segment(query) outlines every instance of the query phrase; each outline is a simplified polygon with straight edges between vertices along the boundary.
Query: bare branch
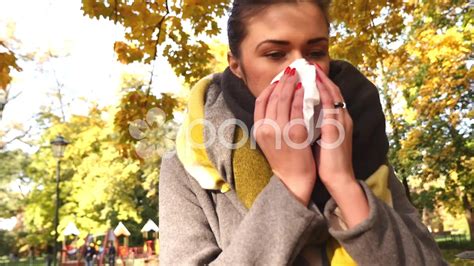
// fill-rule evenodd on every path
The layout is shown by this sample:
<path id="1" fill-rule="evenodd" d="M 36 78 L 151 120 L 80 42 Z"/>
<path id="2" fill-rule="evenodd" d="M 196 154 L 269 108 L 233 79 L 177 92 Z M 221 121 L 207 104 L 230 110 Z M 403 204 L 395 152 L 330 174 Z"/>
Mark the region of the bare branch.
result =
<path id="1" fill-rule="evenodd" d="M 65 85 L 61 83 L 57 77 L 56 71 L 54 67 L 52 67 L 52 70 L 55 81 L 57 86 L 57 90 L 58 96 L 57 96 L 59 101 L 61 114 L 63 124 L 66 120 L 63 98 L 62 89 L 64 86 Z M 52 58 L 56 57 L 49 51 L 48 52 L 49 56 L 51 56 Z"/>
<path id="2" fill-rule="evenodd" d="M 20 92 L 13 96 L 10 97 L 9 98 L 7 93 L 7 100 L 8 98 L 7 102 L 9 102 L 19 97 L 22 93 L 21 90 Z"/>
<path id="3" fill-rule="evenodd" d="M 22 139 L 27 136 L 30 131 L 32 130 L 32 126 L 30 126 L 27 130 L 23 131 L 23 133 L 17 136 L 16 136 L 9 140 L 4 142 L 0 142 L 0 150 L 4 148 L 7 145 L 15 141 L 21 141 L 25 143 Z"/>

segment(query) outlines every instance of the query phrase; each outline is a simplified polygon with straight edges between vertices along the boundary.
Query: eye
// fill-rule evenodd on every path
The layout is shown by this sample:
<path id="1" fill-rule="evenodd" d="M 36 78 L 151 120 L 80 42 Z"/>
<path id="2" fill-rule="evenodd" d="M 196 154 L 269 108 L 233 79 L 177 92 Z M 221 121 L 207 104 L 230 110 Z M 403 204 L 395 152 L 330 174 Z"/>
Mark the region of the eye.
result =
<path id="1" fill-rule="evenodd" d="M 274 60 L 280 59 L 284 57 L 285 55 L 285 53 L 283 52 L 271 52 L 273 53 L 269 53 L 264 56 Z"/>
<path id="2" fill-rule="evenodd" d="M 327 52 L 325 51 L 314 51 L 310 53 L 309 52 L 309 57 L 314 58 L 318 58 L 323 57 L 327 55 Z"/>

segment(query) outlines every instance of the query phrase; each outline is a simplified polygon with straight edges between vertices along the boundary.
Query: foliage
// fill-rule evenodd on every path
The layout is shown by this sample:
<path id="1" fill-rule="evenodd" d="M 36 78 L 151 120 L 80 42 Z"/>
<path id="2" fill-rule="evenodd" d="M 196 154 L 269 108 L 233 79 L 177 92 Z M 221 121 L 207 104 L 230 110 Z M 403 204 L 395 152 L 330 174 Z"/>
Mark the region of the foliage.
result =
<path id="1" fill-rule="evenodd" d="M 6 25 L 7 31 L 6 36 L 0 38 L 0 90 L 6 90 L 8 85 L 11 83 L 12 79 L 11 70 L 21 71 L 21 69 L 18 65 L 17 59 L 18 55 L 10 48 L 10 44 L 8 41 L 13 39 L 15 29 L 14 24 L 10 23 Z"/>
<path id="2" fill-rule="evenodd" d="M 25 175 L 25 171 L 29 163 L 29 156 L 25 153 L 19 150 L 13 151 L 0 151 L 0 161 L 2 162 L 0 165 L 0 218 L 9 218 L 16 215 L 22 208 L 22 201 L 25 195 L 21 191 L 21 187 L 15 186 L 15 189 L 12 189 L 14 182 L 20 185 L 23 183 L 28 182 L 28 178 Z"/>
<path id="3" fill-rule="evenodd" d="M 28 172 L 34 183 L 34 189 L 29 193 L 25 211 L 25 224 L 29 234 L 29 244 L 40 244 L 52 238 L 54 210 L 56 162 L 51 153 L 48 142 L 58 134 L 64 135 L 71 143 L 67 148 L 65 156 L 61 164 L 61 174 L 60 215 L 59 232 L 62 232 L 69 222 L 75 222 L 81 233 L 81 239 L 88 233 L 97 234 L 105 233 L 107 229 L 116 226 L 119 221 L 125 221 L 137 227 L 149 218 L 157 218 L 157 197 L 151 198 L 146 197 L 147 191 L 142 187 L 145 178 L 138 162 L 121 156 L 120 152 L 116 147 L 118 137 L 114 130 L 114 126 L 111 119 L 113 112 L 93 107 L 87 117 L 74 115 L 67 123 L 59 123 L 60 119 L 54 116 L 48 116 L 50 128 L 45 131 L 39 144 L 43 147 L 34 154 Z"/>
<path id="4" fill-rule="evenodd" d="M 120 103 L 118 112 L 115 115 L 115 128 L 119 135 L 119 141 L 118 143 L 119 149 L 124 156 L 128 158 L 140 159 L 138 155 L 135 152 L 135 145 L 141 139 L 136 139 L 129 133 L 129 129 L 131 122 L 144 119 L 149 110 L 153 108 L 159 108 L 165 113 L 167 122 L 173 119 L 173 114 L 174 108 L 176 108 L 180 105 L 179 101 L 168 94 L 162 94 L 160 99 L 139 89 L 135 89 L 127 92 L 123 96 Z"/>
<path id="5" fill-rule="evenodd" d="M 14 69 L 18 71 L 22 70 L 21 69 L 17 64 L 17 59 L 15 55 L 12 51 L 8 51 L 6 52 L 0 52 L 0 89 L 6 90 L 7 86 L 9 85 L 12 80 L 11 74 L 11 70 Z M 6 48 L 6 45 L 2 42 L 0 40 L 0 48 Z"/>
<path id="6" fill-rule="evenodd" d="M 0 249 L 0 257 L 3 256 L 7 256 L 11 254 L 14 250 L 15 246 L 15 239 L 16 241 L 14 234 L 11 232 L 3 230 L 0 230 L 0 244 L 1 242 Z"/>
<path id="7" fill-rule="evenodd" d="M 0 97 L 6 102 L 0 103 L 0 113 L 1 113 L 7 103 L 10 97 L 9 93 L 8 86 L 12 81 L 12 71 L 21 71 L 18 60 L 19 55 L 11 48 L 12 45 L 11 40 L 14 40 L 13 36 L 15 27 L 12 23 L 6 25 L 6 36 L 0 36 Z M 5 143 L 2 139 L 7 133 L 5 130 L 0 128 L 0 150 L 4 149 Z M 3 117 L 0 115 L 0 122 Z M 1 214 L 1 208 L 0 210 L 0 216 Z"/>
<path id="8" fill-rule="evenodd" d="M 216 20 L 224 15 L 225 10 L 229 4 L 230 0 L 213 0 L 197 1 L 193 0 L 177 1 L 162 0 L 158 1 L 147 1 L 143 0 L 133 1 L 99 0 L 82 0 L 82 9 L 85 14 L 92 18 L 105 18 L 120 24 L 126 27 L 125 42 L 116 42 L 114 48 L 121 62 L 128 63 L 139 61 L 150 63 L 159 56 L 164 56 L 169 62 L 179 76 L 183 76 L 188 83 L 192 83 L 211 72 L 208 63 L 212 58 L 208 46 L 204 40 L 205 36 L 214 37 L 221 31 Z M 161 55 L 158 51 L 158 46 L 163 46 L 163 51 Z"/>
<path id="9" fill-rule="evenodd" d="M 404 1 L 397 1 L 379 0 L 375 1 L 357 0 L 333 0 L 330 12 L 333 26 L 331 56 L 335 58 L 343 58 L 362 68 L 370 78 L 376 75 L 373 71 L 379 67 L 376 65 L 390 54 L 389 44 L 398 41 L 404 29 L 404 14 L 410 14 L 414 7 L 412 3 Z"/>
<path id="10" fill-rule="evenodd" d="M 190 86 L 199 79 L 215 70 L 212 62 L 215 58 L 210 52 L 210 47 L 204 41 L 206 37 L 216 36 L 220 31 L 216 20 L 223 15 L 230 1 L 159 1 L 151 2 L 142 0 L 129 2 L 110 0 L 82 0 L 84 14 L 94 18 L 105 18 L 120 24 L 126 28 L 125 41 L 119 41 L 115 43 L 114 48 L 119 61 L 126 64 L 139 61 L 139 62 L 150 63 L 160 56 L 166 58 L 178 76 L 184 77 L 184 82 Z M 139 140 L 133 138 L 129 132 L 130 122 L 143 119 L 152 108 L 159 108 L 165 112 L 167 122 L 173 118 L 173 111 L 180 110 L 184 107 L 179 100 L 168 94 L 163 94 L 158 97 L 150 93 L 150 85 L 138 82 L 128 87 L 122 98 L 115 117 L 116 129 L 119 135 L 119 149 L 122 155 L 130 158 L 139 159 L 134 148 Z M 155 162 L 159 163 L 159 158 L 155 158 Z"/>
<path id="11" fill-rule="evenodd" d="M 398 50 L 404 52 L 402 56 L 397 55 L 386 59 L 387 71 L 393 74 L 392 82 L 397 86 L 403 104 L 403 111 L 393 124 L 398 134 L 399 142 L 392 151 L 391 159 L 397 163 L 397 168 L 405 177 L 409 178 L 416 204 L 421 208 L 435 209 L 444 206 L 454 214 L 465 212 L 471 227 L 471 236 L 473 229 L 472 205 L 474 192 L 473 123 L 474 117 L 472 101 L 474 94 L 472 90 L 473 69 L 468 66 L 474 34 L 474 29 L 469 21 L 473 14 L 466 7 L 464 2 L 453 1 L 453 5 L 438 5 L 428 2 L 416 10 L 412 23 L 408 25 L 409 38 Z"/>
<path id="12" fill-rule="evenodd" d="M 472 214 L 474 189 L 473 127 L 472 84 L 474 70 L 468 66 L 472 53 L 472 44 L 474 33 L 472 22 L 473 12 L 466 1 L 362 1 L 334 0 L 332 8 L 333 28 L 331 53 L 333 57 L 346 59 L 357 65 L 365 74 L 379 85 L 390 130 L 390 160 L 407 188 L 410 183 L 414 203 L 421 209 L 426 208 L 430 210 L 444 206 L 455 215 L 464 211 L 471 226 L 472 235 L 474 219 Z"/>
<path id="13" fill-rule="evenodd" d="M 213 68 L 211 68 L 211 72 L 214 73 L 222 72 L 226 69 L 228 65 L 227 58 L 228 49 L 228 44 L 217 40 L 213 40 L 209 45 L 211 53 L 213 57 L 209 63 L 209 66 Z"/>

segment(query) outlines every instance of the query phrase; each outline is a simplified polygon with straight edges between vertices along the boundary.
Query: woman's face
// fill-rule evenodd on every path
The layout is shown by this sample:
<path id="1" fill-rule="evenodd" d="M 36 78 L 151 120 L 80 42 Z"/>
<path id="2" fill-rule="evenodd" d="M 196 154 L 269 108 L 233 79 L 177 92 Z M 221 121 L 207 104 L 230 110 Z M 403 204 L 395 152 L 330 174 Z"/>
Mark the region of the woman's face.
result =
<path id="1" fill-rule="evenodd" d="M 324 14 L 314 3 L 304 2 L 300 3 L 284 3 L 272 5 L 248 19 L 246 23 L 247 35 L 242 42 L 240 47 L 241 55 L 238 60 L 229 53 L 228 61 L 231 70 L 246 83 L 252 93 L 256 98 L 268 86 L 273 78 L 295 60 L 300 58 L 304 58 L 311 63 L 318 63 L 323 69 L 325 73 L 329 73 L 328 36 L 328 30 Z"/>

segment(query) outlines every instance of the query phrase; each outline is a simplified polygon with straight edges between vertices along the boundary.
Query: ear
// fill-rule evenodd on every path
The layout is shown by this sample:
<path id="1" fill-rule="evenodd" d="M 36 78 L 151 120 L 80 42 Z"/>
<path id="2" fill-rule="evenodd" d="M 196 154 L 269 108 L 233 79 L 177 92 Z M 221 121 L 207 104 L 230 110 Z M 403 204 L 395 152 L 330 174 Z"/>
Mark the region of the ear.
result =
<path id="1" fill-rule="evenodd" d="M 229 51 L 227 54 L 227 58 L 229 67 L 230 69 L 233 73 L 235 75 L 241 79 L 243 80 L 243 73 L 241 64 L 239 60 Z"/>

